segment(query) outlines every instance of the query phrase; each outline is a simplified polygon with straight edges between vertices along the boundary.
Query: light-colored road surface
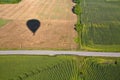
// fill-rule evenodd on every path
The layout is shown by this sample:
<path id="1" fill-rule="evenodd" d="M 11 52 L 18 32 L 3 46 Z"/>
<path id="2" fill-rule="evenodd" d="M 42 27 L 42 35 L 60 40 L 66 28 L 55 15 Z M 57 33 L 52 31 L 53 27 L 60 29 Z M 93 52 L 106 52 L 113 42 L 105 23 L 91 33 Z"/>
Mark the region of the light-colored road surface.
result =
<path id="1" fill-rule="evenodd" d="M 52 55 L 50 56 L 59 55 L 72 55 L 85 56 L 96 56 L 109 57 L 120 57 L 120 53 L 110 52 L 86 52 L 82 51 L 84 52 L 72 51 L 54 51 L 40 50 L 16 50 L 18 51 L 12 50 L 14 51 L 11 50 L 9 51 L 0 51 L 0 55 L 14 55 L 12 54 L 19 55 Z"/>

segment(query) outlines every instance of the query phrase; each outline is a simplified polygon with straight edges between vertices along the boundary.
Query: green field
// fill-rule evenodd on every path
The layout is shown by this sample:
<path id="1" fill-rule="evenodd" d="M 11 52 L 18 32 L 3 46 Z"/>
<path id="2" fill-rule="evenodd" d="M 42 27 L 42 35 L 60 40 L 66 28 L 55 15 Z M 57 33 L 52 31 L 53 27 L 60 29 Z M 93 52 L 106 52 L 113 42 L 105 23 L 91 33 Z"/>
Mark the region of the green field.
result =
<path id="1" fill-rule="evenodd" d="M 7 23 L 9 21 L 7 20 L 0 19 L 0 27 L 1 27 Z"/>
<path id="2" fill-rule="evenodd" d="M 8 55 L 10 56 L 5 55 L 1 55 L 0 58 L 0 80 L 120 80 L 120 75 L 119 77 L 120 71 L 120 58 L 114 58 L 92 57 L 88 57 L 70 56 L 65 55 L 63 56 L 36 56 L 18 55 Z"/>
<path id="3" fill-rule="evenodd" d="M 120 0 L 81 0 L 81 4 L 82 10 L 81 20 L 83 25 L 82 35 L 81 37 L 82 39 L 81 38 L 82 43 L 81 46 L 82 44 L 82 49 L 88 50 L 101 51 L 120 51 Z"/>
<path id="4" fill-rule="evenodd" d="M 81 71 L 83 75 L 83 79 L 84 78 L 83 80 L 118 80 L 120 79 L 119 74 L 120 76 L 120 57 L 119 59 L 115 58 L 97 58 L 91 57 L 93 58 L 86 58 L 84 61 L 84 63 L 81 68 L 82 71 Z"/>
<path id="5" fill-rule="evenodd" d="M 22 0 L 0 0 L 0 4 L 4 4 L 11 3 L 17 3 L 21 1 Z"/>
<path id="6" fill-rule="evenodd" d="M 54 57 L 42 56 L 18 56 L 12 55 L 14 56 L 0 56 L 0 80 L 72 80 L 76 79 L 77 75 L 77 74 L 78 69 L 77 71 L 76 61 L 72 58 L 74 57 L 60 56 L 56 56 L 58 57 L 52 56 Z"/>

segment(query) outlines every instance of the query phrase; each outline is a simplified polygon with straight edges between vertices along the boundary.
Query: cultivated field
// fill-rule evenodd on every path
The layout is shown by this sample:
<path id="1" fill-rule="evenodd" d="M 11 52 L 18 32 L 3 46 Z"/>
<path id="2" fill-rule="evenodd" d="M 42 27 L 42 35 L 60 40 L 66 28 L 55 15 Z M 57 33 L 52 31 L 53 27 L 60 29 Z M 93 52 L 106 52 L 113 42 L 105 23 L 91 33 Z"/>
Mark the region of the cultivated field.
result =
<path id="1" fill-rule="evenodd" d="M 0 58 L 0 80 L 119 80 L 120 78 L 120 58 L 112 58 L 94 57 L 89 57 L 71 56 L 64 55 L 54 56 L 35 56 L 11 55 L 1 55 Z"/>
<path id="2" fill-rule="evenodd" d="M 78 72 L 76 61 L 74 61 L 73 57 L 61 56 L 54 57 L 44 56 L 17 56 L 14 55 L 10 56 L 0 56 L 0 80 L 76 80 L 77 78 L 77 72 Z"/>
<path id="3" fill-rule="evenodd" d="M 84 76 L 83 75 L 83 80 L 113 80 L 120 79 L 119 75 L 120 73 L 120 58 L 97 58 L 94 57 L 90 58 L 86 58 L 84 61 L 84 63 L 81 68 L 81 72 L 82 72 Z"/>
<path id="4" fill-rule="evenodd" d="M 0 48 L 3 49 L 76 49 L 77 47 L 76 43 L 74 41 L 75 35 L 76 37 L 76 33 L 74 30 L 74 25 L 76 22 L 76 15 L 73 14 L 71 10 L 73 5 L 74 5 L 71 0 L 22 0 L 20 3 L 16 4 L 0 4 L 0 18 L 8 20 L 10 20 L 10 22 L 1 28 L 0 29 Z M 28 21 L 30 19 L 36 19 L 40 20 L 41 24 L 41 26 L 37 31 L 35 36 L 33 36 L 31 31 L 27 28 L 26 23 L 27 19 Z"/>
<path id="5" fill-rule="evenodd" d="M 120 6 L 120 1 L 118 0 L 84 0 L 82 1 L 81 2 L 82 11 L 81 20 L 83 25 L 82 36 L 82 44 L 83 49 L 99 51 L 120 51 L 120 8 L 119 4 Z"/>

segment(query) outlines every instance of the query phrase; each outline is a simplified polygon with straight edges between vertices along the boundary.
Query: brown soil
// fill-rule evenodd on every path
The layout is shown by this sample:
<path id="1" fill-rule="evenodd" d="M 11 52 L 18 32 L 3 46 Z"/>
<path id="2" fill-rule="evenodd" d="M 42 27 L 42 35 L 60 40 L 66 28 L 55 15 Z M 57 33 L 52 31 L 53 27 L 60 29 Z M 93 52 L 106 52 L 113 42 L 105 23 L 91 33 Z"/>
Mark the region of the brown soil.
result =
<path id="1" fill-rule="evenodd" d="M 0 7 L 0 18 L 12 20 L 10 22 L 0 29 L 0 48 L 11 49 L 15 48 L 20 49 L 60 49 L 72 49 L 72 50 L 77 48 L 77 44 L 74 41 L 74 39 L 77 34 L 74 30 L 74 24 L 75 24 L 77 20 L 76 16 L 73 14 L 71 10 L 73 5 L 72 0 L 22 0 L 20 3 L 16 4 L 1 4 Z M 36 19 L 40 20 L 41 24 L 41 26 L 37 31 L 34 37 L 32 33 L 28 28 L 27 29 L 26 22 L 30 19 Z"/>

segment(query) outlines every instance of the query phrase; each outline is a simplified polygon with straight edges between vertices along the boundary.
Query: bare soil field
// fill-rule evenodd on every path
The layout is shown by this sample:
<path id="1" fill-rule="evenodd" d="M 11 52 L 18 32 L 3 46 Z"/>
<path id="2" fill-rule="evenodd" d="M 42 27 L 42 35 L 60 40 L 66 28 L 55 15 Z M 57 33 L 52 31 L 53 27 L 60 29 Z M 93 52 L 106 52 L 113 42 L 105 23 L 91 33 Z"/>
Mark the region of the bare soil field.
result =
<path id="1" fill-rule="evenodd" d="M 1 28 L 0 29 L 0 48 L 3 49 L 70 49 L 68 50 L 72 49 L 72 50 L 77 48 L 77 44 L 74 42 L 74 38 L 75 38 L 77 34 L 74 30 L 74 24 L 76 23 L 77 19 L 75 14 L 73 14 L 71 10 L 73 5 L 72 0 L 22 0 L 20 3 L 16 4 L 0 4 L 0 18 L 10 20 L 10 22 Z M 37 31 L 35 36 L 33 36 L 32 32 L 27 28 L 26 23 L 28 19 L 36 19 L 40 20 L 41 24 L 41 26 Z"/>

